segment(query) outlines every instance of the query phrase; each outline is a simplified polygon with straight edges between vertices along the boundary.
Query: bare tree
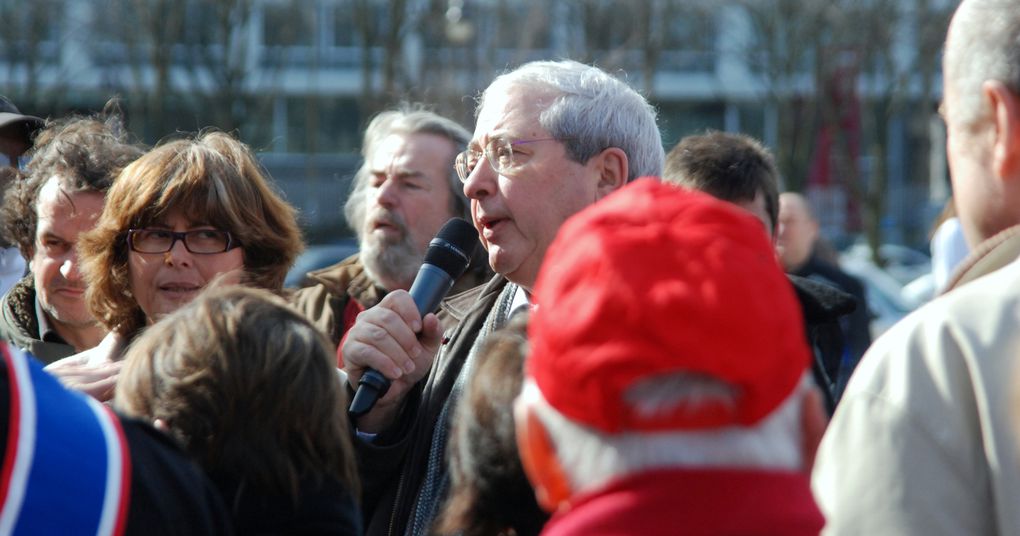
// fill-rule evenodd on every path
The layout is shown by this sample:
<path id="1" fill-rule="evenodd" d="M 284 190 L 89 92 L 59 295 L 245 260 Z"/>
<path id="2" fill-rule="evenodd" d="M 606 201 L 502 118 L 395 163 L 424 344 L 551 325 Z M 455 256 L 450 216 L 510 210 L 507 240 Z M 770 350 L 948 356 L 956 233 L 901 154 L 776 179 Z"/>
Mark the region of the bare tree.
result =
<path id="1" fill-rule="evenodd" d="M 278 93 L 278 75 L 282 62 L 272 49 L 259 47 L 254 33 L 259 31 L 255 0 L 113 0 L 110 9 L 95 13 L 94 28 L 115 59 L 107 77 L 110 85 L 129 94 L 132 113 L 144 117 L 149 137 L 159 138 L 179 128 L 190 130 L 211 126 L 228 131 L 244 130 L 249 134 L 270 135 L 252 126 L 271 113 L 272 100 Z M 275 29 L 285 35 L 298 18 L 287 17 L 272 21 Z M 281 0 L 273 4 L 284 10 L 298 4 L 295 0 Z M 125 69 L 131 74 L 126 78 L 120 75 Z M 267 139 L 258 139 L 255 143 L 265 143 Z"/>
<path id="2" fill-rule="evenodd" d="M 14 0 L 1 0 L 0 8 L 0 56 L 6 60 L 7 66 L 6 82 L 1 90 L 25 109 L 52 109 L 63 93 L 61 89 L 62 82 L 43 84 L 41 80 L 44 69 L 59 70 L 60 50 L 60 37 L 53 23 L 53 14 L 65 12 L 65 0 L 40 0 L 29 2 Z"/>
<path id="3" fill-rule="evenodd" d="M 775 110 L 777 159 L 791 190 L 804 190 L 813 165 L 835 170 L 830 179 L 847 194 L 852 225 L 860 225 L 871 246 L 876 262 L 883 263 L 876 253 L 883 240 L 881 221 L 887 209 L 886 198 L 889 182 L 890 123 L 905 118 L 914 125 L 929 116 L 937 53 L 946 25 L 952 6 L 937 6 L 930 0 L 734 0 L 750 18 L 756 40 L 748 52 L 749 64 L 758 72 L 770 106 Z M 914 127 L 914 142 L 921 150 L 913 153 L 909 165 L 917 174 L 927 169 L 927 135 Z M 859 224 L 852 223 L 859 213 Z"/>

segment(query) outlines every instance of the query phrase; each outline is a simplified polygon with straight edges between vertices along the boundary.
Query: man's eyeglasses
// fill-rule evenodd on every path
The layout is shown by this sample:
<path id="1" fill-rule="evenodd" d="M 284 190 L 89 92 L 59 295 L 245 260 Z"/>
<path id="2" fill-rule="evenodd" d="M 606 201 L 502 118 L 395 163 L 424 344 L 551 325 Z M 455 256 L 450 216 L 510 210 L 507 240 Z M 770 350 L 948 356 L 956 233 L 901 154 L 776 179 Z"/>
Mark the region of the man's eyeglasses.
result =
<path id="1" fill-rule="evenodd" d="M 170 251 L 178 240 L 182 241 L 188 252 L 195 254 L 211 254 L 222 253 L 240 246 L 230 232 L 213 229 L 206 229 L 183 232 L 178 232 L 162 229 L 129 229 L 127 236 L 127 242 L 131 250 L 140 253 L 164 253 Z"/>
<path id="2" fill-rule="evenodd" d="M 513 170 L 518 164 L 515 159 L 514 146 L 545 141 L 564 141 L 568 138 L 556 138 L 552 137 L 528 140 L 517 140 L 513 141 L 495 138 L 490 141 L 481 152 L 470 148 L 456 156 L 455 169 L 460 179 L 465 182 L 483 156 L 497 173 L 505 174 Z"/>

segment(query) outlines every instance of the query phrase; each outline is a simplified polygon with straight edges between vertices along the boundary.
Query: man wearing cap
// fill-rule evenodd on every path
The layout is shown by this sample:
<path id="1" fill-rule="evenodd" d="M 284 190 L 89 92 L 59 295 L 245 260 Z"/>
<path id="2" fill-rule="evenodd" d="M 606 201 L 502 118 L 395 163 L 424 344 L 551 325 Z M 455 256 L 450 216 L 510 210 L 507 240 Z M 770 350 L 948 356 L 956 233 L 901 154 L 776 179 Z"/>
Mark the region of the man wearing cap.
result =
<path id="1" fill-rule="evenodd" d="M 450 217 L 468 217 L 468 204 L 453 166 L 454 156 L 464 149 L 470 134 L 456 122 L 432 112 L 408 107 L 382 112 L 371 121 L 364 134 L 363 149 L 364 162 L 354 176 L 352 191 L 344 207 L 347 222 L 357 235 L 360 252 L 339 263 L 307 274 L 309 285 L 295 292 L 291 302 L 337 345 L 360 312 L 377 304 L 390 289 L 410 289 L 430 241 Z M 485 283 L 492 275 L 482 257 L 478 255 L 471 266 L 457 281 L 453 291 L 460 292 Z"/>
<path id="2" fill-rule="evenodd" d="M 45 124 L 41 118 L 21 114 L 15 105 L 4 96 L 0 96 L 0 153 L 6 156 L 8 161 L 0 164 L 0 191 L 6 191 L 17 177 L 16 171 L 19 166 L 19 157 L 31 147 L 34 133 Z M 0 295 L 7 292 L 25 273 L 26 263 L 18 249 L 0 237 Z"/>
<path id="3" fill-rule="evenodd" d="M 760 142 L 744 134 L 714 131 L 685 137 L 667 154 L 662 179 L 666 182 L 703 192 L 743 208 L 760 220 L 769 239 L 774 242 L 779 222 L 779 172 L 771 154 Z M 790 274 L 788 278 L 796 291 L 805 322 L 809 345 L 813 349 L 812 374 L 823 395 L 828 413 L 832 413 L 850 371 L 842 368 L 844 340 L 839 320 L 856 309 L 857 303 L 853 296 L 834 287 L 811 279 Z"/>
<path id="4" fill-rule="evenodd" d="M 797 301 L 756 218 L 709 196 L 650 181 L 638 181 L 568 220 L 551 246 L 534 288 L 525 386 L 515 405 L 516 428 L 523 463 L 541 504 L 554 514 L 543 535 L 638 534 L 645 536 L 681 534 L 818 534 L 824 522 L 811 496 L 808 478 L 815 448 L 826 423 L 820 399 L 807 371 L 810 361 Z"/>
<path id="5" fill-rule="evenodd" d="M 21 114 L 17 107 L 6 97 L 0 95 L 0 153 L 7 156 L 9 167 L 19 168 L 18 160 L 32 145 L 32 139 L 35 132 L 43 127 L 44 120 L 38 117 Z"/>
<path id="6" fill-rule="evenodd" d="M 104 118 L 70 117 L 56 121 L 40 132 L 24 179 L 16 181 L 6 195 L 0 216 L 4 235 L 17 244 L 30 266 L 31 272 L 7 292 L 0 303 L 0 336 L 47 364 L 94 346 L 104 337 L 106 331 L 92 317 L 85 305 L 84 296 L 86 285 L 78 270 L 76 244 L 79 234 L 92 228 L 104 206 L 106 192 L 121 169 L 142 154 L 141 149 L 126 142 L 124 130 L 116 116 Z"/>
<path id="7" fill-rule="evenodd" d="M 943 99 L 941 111 L 947 130 L 947 151 L 956 208 L 972 253 L 964 260 L 950 289 L 896 324 L 873 344 L 854 373 L 821 445 L 811 484 L 827 520 L 827 533 L 925 535 L 1020 534 L 1020 464 L 1017 460 L 1017 430 L 1012 426 L 1017 407 L 1012 380 L 1020 354 L 1020 103 L 1020 6 L 1016 0 L 963 0 L 950 22 L 943 58 Z"/>
<path id="8" fill-rule="evenodd" d="M 375 307 L 363 312 L 349 332 L 342 349 L 351 387 L 355 386 L 367 367 L 375 368 L 393 382 L 371 412 L 356 420 L 359 437 L 356 447 L 364 490 L 362 501 L 369 534 L 426 534 L 445 496 L 447 482 L 445 452 L 449 422 L 484 335 L 503 325 L 513 310 L 525 306 L 547 248 L 564 220 L 638 176 L 661 174 L 663 151 L 652 107 L 630 87 L 599 69 L 570 61 L 529 63 L 497 78 L 480 96 L 474 135 L 456 165 L 471 205 L 471 215 L 497 277 L 482 287 L 449 299 L 443 308 L 461 322 L 444 336 L 435 315 L 420 316 L 407 291 L 392 291 Z"/>

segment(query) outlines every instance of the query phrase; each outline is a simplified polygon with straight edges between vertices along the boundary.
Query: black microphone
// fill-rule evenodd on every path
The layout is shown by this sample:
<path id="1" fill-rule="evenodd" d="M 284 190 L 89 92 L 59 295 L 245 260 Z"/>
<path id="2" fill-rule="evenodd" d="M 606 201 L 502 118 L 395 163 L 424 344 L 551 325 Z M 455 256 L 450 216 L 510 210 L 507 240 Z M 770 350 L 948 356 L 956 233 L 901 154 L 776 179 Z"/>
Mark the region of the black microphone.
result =
<path id="1" fill-rule="evenodd" d="M 428 313 L 435 311 L 441 301 L 466 269 L 478 245 L 478 234 L 474 227 L 462 218 L 451 218 L 441 229 L 437 235 L 430 243 L 421 266 L 409 292 L 419 312 L 423 317 Z M 378 371 L 368 368 L 359 381 L 359 385 L 348 411 L 351 418 L 357 418 L 371 410 L 379 398 L 385 395 L 390 385 L 390 381 Z"/>

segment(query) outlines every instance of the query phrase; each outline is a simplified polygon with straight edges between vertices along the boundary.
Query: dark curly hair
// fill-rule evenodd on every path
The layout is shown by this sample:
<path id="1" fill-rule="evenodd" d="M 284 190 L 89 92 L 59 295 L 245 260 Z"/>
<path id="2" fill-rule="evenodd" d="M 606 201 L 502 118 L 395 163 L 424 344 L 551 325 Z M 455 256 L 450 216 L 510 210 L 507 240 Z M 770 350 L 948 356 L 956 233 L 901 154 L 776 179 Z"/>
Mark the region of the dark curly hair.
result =
<path id="1" fill-rule="evenodd" d="M 34 147 L 29 153 L 31 159 L 24 173 L 12 169 L 6 172 L 9 183 L 0 212 L 0 230 L 5 240 L 18 246 L 26 260 L 34 255 L 37 221 L 36 204 L 39 192 L 50 178 L 57 177 L 66 193 L 86 191 L 106 193 L 120 171 L 143 154 L 143 148 L 129 142 L 116 103 L 111 101 L 101 114 L 89 117 L 76 115 L 49 121 L 36 137 Z"/>

